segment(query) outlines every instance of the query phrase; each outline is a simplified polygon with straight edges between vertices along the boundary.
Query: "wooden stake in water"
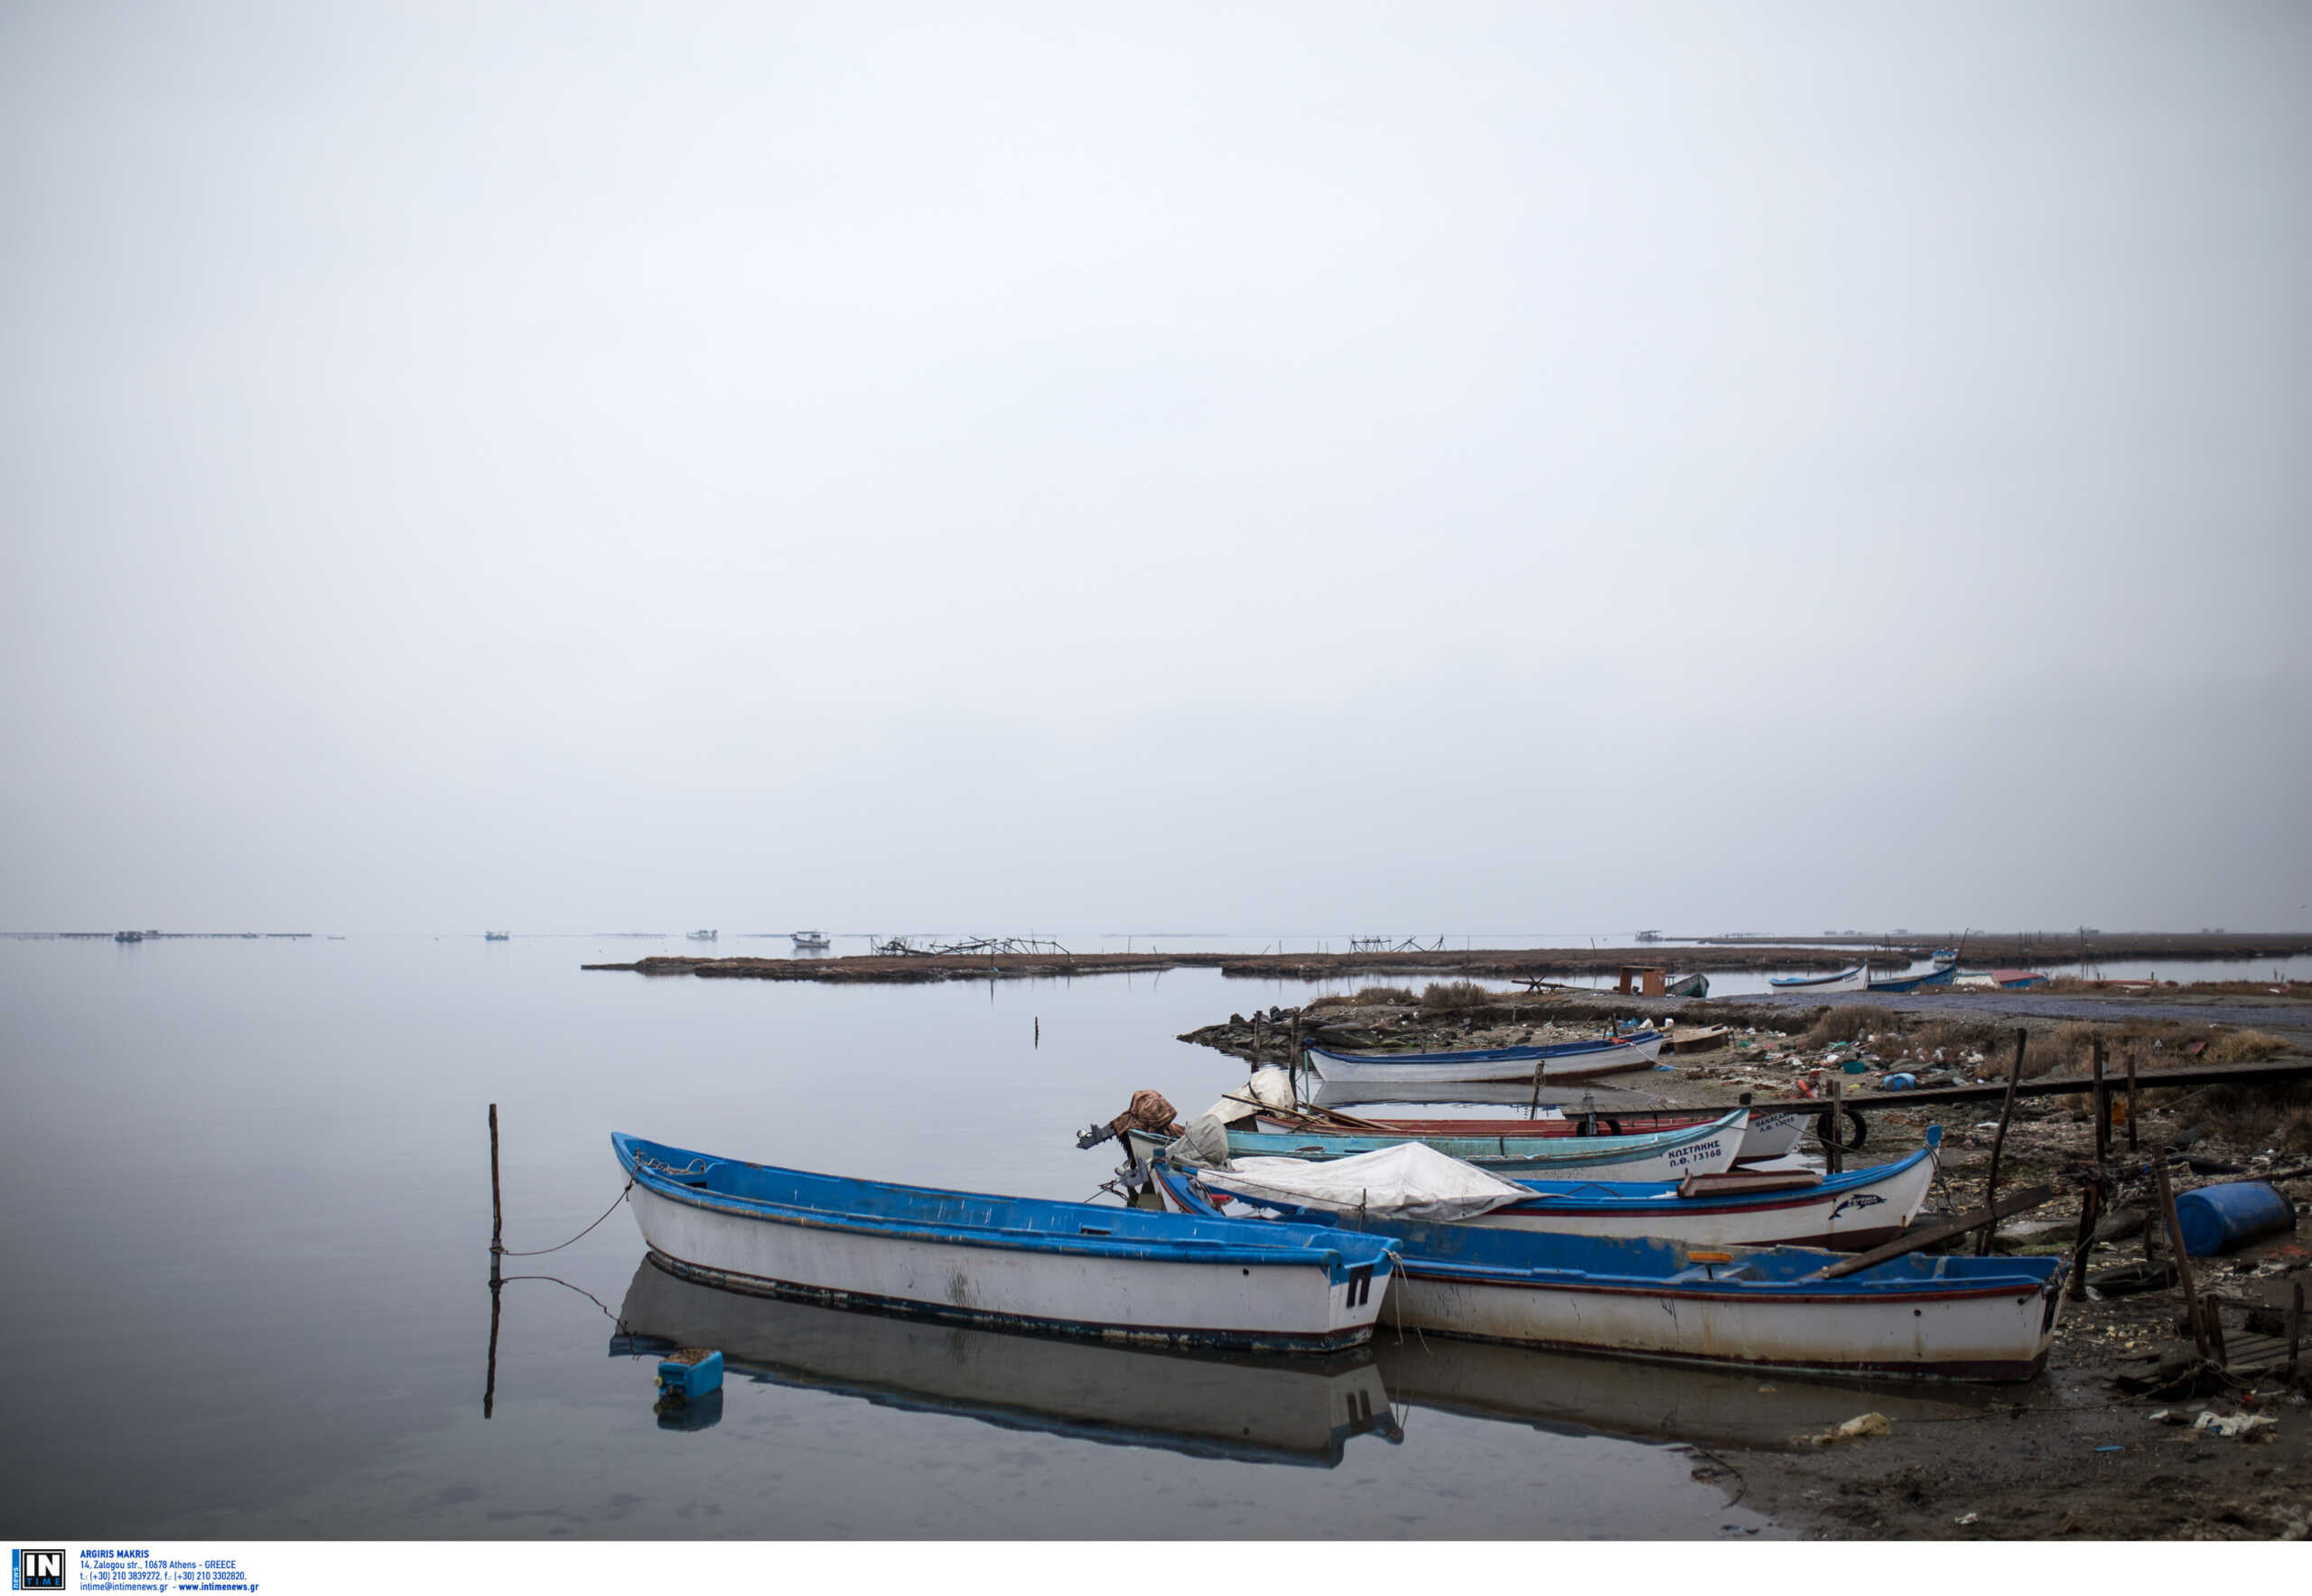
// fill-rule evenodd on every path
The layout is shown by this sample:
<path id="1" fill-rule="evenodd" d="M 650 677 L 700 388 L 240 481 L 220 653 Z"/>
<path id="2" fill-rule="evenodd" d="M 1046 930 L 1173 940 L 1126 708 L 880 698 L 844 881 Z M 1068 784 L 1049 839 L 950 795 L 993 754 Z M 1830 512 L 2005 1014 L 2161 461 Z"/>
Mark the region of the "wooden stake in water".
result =
<path id="1" fill-rule="evenodd" d="M 2127 1080 L 2127 1145 L 2131 1153 L 2139 1150 L 2138 1061 L 2135 1049 L 2130 1045 L 2126 1053 L 2125 1059 Z"/>
<path id="2" fill-rule="evenodd" d="M 491 1266 L 493 1277 L 498 1274 L 502 1248 L 502 1207 L 499 1169 L 499 1143 L 498 1106 L 494 1102 L 489 1106 L 488 1119 L 489 1134 L 492 1204 Z"/>

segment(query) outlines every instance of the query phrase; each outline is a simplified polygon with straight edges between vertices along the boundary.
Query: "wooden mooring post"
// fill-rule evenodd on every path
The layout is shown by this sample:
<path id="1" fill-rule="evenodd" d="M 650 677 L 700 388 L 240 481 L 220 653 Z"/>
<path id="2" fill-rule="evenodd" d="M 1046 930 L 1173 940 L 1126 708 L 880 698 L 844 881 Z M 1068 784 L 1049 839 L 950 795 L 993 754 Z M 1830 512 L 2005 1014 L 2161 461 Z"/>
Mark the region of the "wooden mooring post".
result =
<path id="1" fill-rule="evenodd" d="M 1824 1139 L 1826 1170 L 1834 1176 L 1842 1171 L 1842 1125 L 1841 1111 L 1844 1093 L 1842 1071 L 1831 1076 L 1831 1109 L 1824 1121 L 1828 1133 Z"/>
<path id="2" fill-rule="evenodd" d="M 2164 1158 L 2154 1162 L 2156 1189 L 2173 1264 L 2177 1273 L 2185 1301 L 2186 1322 L 2191 1330 L 2196 1350 L 2204 1359 L 2209 1352 L 2207 1333 L 2175 1203 L 2171 1181 Z"/>
<path id="3" fill-rule="evenodd" d="M 2093 1243 L 2095 1228 L 2101 1218 L 2102 1192 L 2101 1179 L 2092 1176 L 2083 1183 L 2079 1222 L 2065 1288 L 2066 1301 L 2085 1302 L 2087 1291 L 2087 1267 Z"/>
<path id="4" fill-rule="evenodd" d="M 2131 1154 L 2139 1150 L 2139 1130 L 2140 1110 L 2138 1097 L 2138 1060 L 2136 1049 L 2130 1044 L 2125 1053 L 2127 1085 L 2126 1108 L 2127 1117 L 2127 1146 Z"/>
<path id="5" fill-rule="evenodd" d="M 2106 1043 L 2101 1036 L 2093 1040 L 2092 1050 L 2093 1088 L 2092 1098 L 2094 1121 L 2094 1142 L 2096 1160 L 2099 1167 L 2109 1162 L 2111 1152 L 2111 1097 L 2106 1075 Z"/>
<path id="6" fill-rule="evenodd" d="M 489 1286 L 490 1296 L 490 1322 L 483 1410 L 485 1420 L 493 1416 L 497 1357 L 502 1303 L 502 1203 L 499 1169 L 499 1106 L 493 1103 L 489 1106 L 492 1205 L 492 1227 Z"/>
<path id="7" fill-rule="evenodd" d="M 2300 1280 L 2292 1286 L 2292 1302 L 2288 1319 L 2289 1348 L 2286 1368 L 2289 1378 L 2294 1380 L 2298 1371 L 2298 1360 L 2304 1318 L 2304 1288 Z"/>
<path id="8" fill-rule="evenodd" d="M 2015 1046 L 2008 1084 L 1997 1128 L 1987 1178 L 1984 1199 L 1986 1206 L 1995 1205 L 2000 1162 L 2016 1097 L 2028 1041 L 2028 1031 L 2019 1026 L 2015 1031 Z M 1977 1256 L 1988 1255 L 1991 1248 L 1996 1225 L 1986 1227 L 1978 1237 Z M 2091 1218 L 2086 1227 L 2092 1233 Z"/>

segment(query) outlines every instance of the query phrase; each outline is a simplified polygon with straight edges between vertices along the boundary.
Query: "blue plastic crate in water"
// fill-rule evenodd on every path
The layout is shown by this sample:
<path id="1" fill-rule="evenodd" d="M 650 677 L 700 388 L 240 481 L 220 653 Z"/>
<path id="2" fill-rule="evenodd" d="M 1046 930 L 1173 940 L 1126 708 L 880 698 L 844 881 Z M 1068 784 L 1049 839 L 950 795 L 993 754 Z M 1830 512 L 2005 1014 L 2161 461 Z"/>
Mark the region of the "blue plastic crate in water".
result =
<path id="1" fill-rule="evenodd" d="M 691 1401 L 721 1389 L 724 1360 L 720 1350 L 686 1349 L 670 1355 L 658 1364 L 657 1381 L 667 1395 Z"/>

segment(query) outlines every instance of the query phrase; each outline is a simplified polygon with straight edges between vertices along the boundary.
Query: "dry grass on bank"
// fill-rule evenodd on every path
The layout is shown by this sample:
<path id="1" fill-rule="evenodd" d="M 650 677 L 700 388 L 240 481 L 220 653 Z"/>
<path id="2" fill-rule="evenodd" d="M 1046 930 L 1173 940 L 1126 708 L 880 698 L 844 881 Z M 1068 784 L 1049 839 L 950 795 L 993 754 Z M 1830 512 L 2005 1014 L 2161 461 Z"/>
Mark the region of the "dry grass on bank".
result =
<path id="1" fill-rule="evenodd" d="M 1391 1005 L 1412 1005 L 1417 999 L 1408 988 L 1392 985 L 1373 985 L 1363 988 L 1355 994 L 1337 993 L 1319 996 L 1305 1005 L 1309 1010 Z"/>
<path id="2" fill-rule="evenodd" d="M 1511 994 L 1493 992 L 1474 982 L 1460 980 L 1449 983 L 1431 983 L 1426 986 L 1420 998 L 1421 1007 L 1429 1010 L 1467 1009 L 1490 1005 Z"/>

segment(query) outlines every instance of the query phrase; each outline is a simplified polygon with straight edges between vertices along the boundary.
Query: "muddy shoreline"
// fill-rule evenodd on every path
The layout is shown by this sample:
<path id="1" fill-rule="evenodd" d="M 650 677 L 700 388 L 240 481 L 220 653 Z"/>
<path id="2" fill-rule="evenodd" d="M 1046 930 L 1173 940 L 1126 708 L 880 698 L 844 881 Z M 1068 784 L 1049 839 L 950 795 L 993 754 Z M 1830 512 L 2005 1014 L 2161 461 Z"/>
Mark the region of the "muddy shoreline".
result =
<path id="1" fill-rule="evenodd" d="M 2312 1347 L 2298 1383 L 2276 1366 L 2281 1344 L 2250 1330 L 2244 1311 L 2230 1311 L 2231 1377 L 2157 1393 L 2126 1390 L 2115 1381 L 2179 1377 L 2192 1359 L 2179 1286 L 2065 1302 L 2045 1373 L 2028 1384 L 1973 1386 L 1962 1410 L 1924 1416 L 1890 1405 L 1888 1434 L 1822 1447 L 1796 1433 L 1767 1442 L 1713 1441 L 1697 1451 L 1697 1474 L 1806 1537 L 1836 1539 L 2305 1538 L 2312 1515 Z M 1954 1057 L 1964 1074 L 2002 1079 L 2014 1031 L 2026 1032 L 2026 1074 L 2065 1073 L 2095 1036 L 2113 1052 L 2165 1059 L 2187 1047 L 2251 1049 L 2275 1064 L 2312 1062 L 2312 999 L 2164 992 L 2055 1001 L 2026 994 L 1986 994 L 1971 1003 L 1903 998 L 1826 1005 L 1762 999 L 1701 1002 L 1502 994 L 1458 1011 L 1411 1003 L 1332 1003 L 1262 1015 L 1259 1056 L 1279 1063 L 1293 1021 L 1308 1034 L 1391 1049 L 1498 1045 L 1542 1021 L 1598 1022 L 1645 1013 L 1734 1029 L 1722 1046 L 1664 1059 L 1675 1069 L 1603 1081 L 1617 1101 L 1693 1106 L 1788 1097 L 1817 1079 L 1832 1031 L 1853 1031 L 1845 1050 L 1888 1054 L 1916 1044 Z M 2206 1167 L 2174 1176 L 2178 1190 L 2312 1161 L 2312 1084 L 2145 1091 L 2130 1153 L 2123 1129 L 2113 1132 L 2113 1170 L 2179 1150 Z M 2000 1158 L 2000 1192 L 2046 1183 L 2065 1194 L 2000 1227 L 2000 1250 L 2070 1255 L 2076 1242 L 2078 1175 L 2095 1167 L 2094 1132 L 2085 1097 L 2077 1095 L 2018 1099 Z M 1998 1106 L 1982 1103 L 1902 1105 L 1881 1100 L 1851 1168 L 1897 1159 L 1924 1144 L 1928 1125 L 1942 1127 L 1944 1155 L 1930 1209 L 1957 1214 L 1982 1201 Z M 2193 1260 L 2197 1285 L 2239 1304 L 2285 1305 L 2291 1287 L 2312 1283 L 2301 1229 L 2224 1256 Z M 2089 1277 L 2145 1258 L 2145 1180 L 2122 1184 L 2087 1261 Z M 1252 1060 L 1256 1044 L 1250 1018 L 1235 1016 L 1180 1038 Z M 2203 1412 L 2275 1417 L 2254 1439 L 2228 1439 L 2195 1426 Z M 1923 1383 L 1905 1387 L 1855 1386 L 1850 1418 L 1878 1411 L 1906 1389 L 1925 1395 L 1948 1388 Z M 2299 1205 L 2312 1200 L 2312 1179 L 2281 1183 Z M 1759 1375 L 1760 1401 L 1771 1401 L 1776 1376 Z"/>

